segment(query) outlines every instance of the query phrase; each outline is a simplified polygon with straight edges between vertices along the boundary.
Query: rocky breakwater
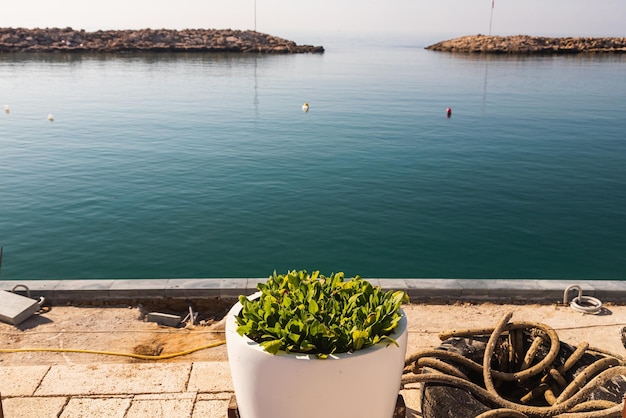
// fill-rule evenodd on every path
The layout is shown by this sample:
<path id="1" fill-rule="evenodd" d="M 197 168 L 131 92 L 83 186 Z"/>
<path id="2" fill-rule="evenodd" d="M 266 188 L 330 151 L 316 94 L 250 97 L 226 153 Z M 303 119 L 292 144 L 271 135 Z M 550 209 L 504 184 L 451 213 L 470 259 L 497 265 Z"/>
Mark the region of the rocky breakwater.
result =
<path id="1" fill-rule="evenodd" d="M 567 54 L 590 53 L 626 53 L 626 38 L 603 37 L 585 38 L 563 37 L 559 38 L 543 37 L 533 37 L 524 35 L 510 36 L 497 36 L 475 35 L 447 40 L 427 47 L 428 50 L 449 52 L 470 53 L 515 54 Z"/>
<path id="2" fill-rule="evenodd" d="M 299 45 L 292 41 L 254 31 L 202 29 L 170 30 L 165 29 L 113 30 L 90 32 L 68 28 L 25 29 L 21 28 L 0 28 L 0 52 L 106 52 L 110 53 L 129 52 L 232 52 L 281 54 L 306 53 L 322 53 L 325 49 L 321 46 Z"/>

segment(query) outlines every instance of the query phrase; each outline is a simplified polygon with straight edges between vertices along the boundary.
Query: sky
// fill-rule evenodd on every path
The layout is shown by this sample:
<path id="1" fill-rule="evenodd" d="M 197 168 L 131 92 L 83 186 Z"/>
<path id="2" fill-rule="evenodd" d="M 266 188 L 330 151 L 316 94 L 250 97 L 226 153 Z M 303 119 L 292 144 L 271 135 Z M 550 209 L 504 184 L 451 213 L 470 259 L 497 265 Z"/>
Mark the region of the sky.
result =
<path id="1" fill-rule="evenodd" d="M 307 1 L 279 0 L 33 0 L 4 1 L 0 9 L 0 27 L 69 27 L 88 30 L 159 28 L 178 29 L 190 28 L 241 29 L 254 29 L 263 32 L 278 36 L 300 33 L 323 33 L 354 36 L 381 35 L 428 36 L 447 35 L 451 37 L 489 32 L 493 0 L 313 0 Z M 492 27 L 492 35 L 510 35 L 521 34 L 551 36 L 626 36 L 626 0 L 494 0 Z"/>

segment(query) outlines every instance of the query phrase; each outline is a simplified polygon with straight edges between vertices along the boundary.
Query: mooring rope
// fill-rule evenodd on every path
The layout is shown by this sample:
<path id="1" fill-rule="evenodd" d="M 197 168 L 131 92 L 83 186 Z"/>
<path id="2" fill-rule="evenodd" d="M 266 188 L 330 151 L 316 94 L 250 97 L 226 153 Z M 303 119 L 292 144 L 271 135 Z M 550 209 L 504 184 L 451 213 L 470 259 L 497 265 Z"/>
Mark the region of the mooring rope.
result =
<path id="1" fill-rule="evenodd" d="M 557 333 L 547 325 L 533 322 L 509 322 L 513 313 L 507 313 L 494 328 L 458 330 L 446 332 L 439 335 L 442 341 L 454 337 L 470 338 L 489 337 L 481 364 L 459 354 L 439 349 L 427 350 L 407 357 L 402 383 L 441 384 L 451 386 L 468 391 L 478 400 L 496 408 L 481 414 L 478 418 L 510 417 L 515 418 L 598 418 L 621 417 L 625 402 L 620 403 L 608 401 L 588 400 L 589 395 L 608 381 L 618 376 L 626 376 L 626 360 L 622 356 L 593 348 L 586 343 L 580 343 L 560 367 L 553 364 L 559 354 L 560 342 Z M 520 370 L 513 373 L 492 369 L 492 361 L 499 343 L 507 331 L 509 339 L 508 358 L 517 360 Z M 531 378 L 538 379 L 538 385 L 530 390 L 517 402 L 502 397 L 497 389 L 502 382 L 528 382 Z M 569 383 L 564 376 L 587 352 L 599 358 L 579 373 Z M 482 374 L 482 386 L 472 381 L 458 368 L 464 368 Z M 527 352 L 523 353 L 522 331 L 530 331 L 533 339 Z M 549 351 L 540 361 L 533 365 L 541 345 L 549 345 Z M 541 397 L 546 406 L 533 406 L 524 404 Z M 427 368 L 429 373 L 422 373 Z"/>

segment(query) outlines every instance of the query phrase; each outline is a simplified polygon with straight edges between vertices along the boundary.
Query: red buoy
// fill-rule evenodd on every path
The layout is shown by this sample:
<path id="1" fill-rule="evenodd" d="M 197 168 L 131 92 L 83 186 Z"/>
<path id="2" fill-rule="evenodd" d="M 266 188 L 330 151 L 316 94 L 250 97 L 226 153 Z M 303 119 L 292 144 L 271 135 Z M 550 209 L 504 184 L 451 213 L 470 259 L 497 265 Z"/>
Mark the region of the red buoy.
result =
<path id="1" fill-rule="evenodd" d="M 449 106 L 446 110 L 446 114 L 448 118 L 450 118 L 452 114 L 452 111 L 450 107 Z"/>

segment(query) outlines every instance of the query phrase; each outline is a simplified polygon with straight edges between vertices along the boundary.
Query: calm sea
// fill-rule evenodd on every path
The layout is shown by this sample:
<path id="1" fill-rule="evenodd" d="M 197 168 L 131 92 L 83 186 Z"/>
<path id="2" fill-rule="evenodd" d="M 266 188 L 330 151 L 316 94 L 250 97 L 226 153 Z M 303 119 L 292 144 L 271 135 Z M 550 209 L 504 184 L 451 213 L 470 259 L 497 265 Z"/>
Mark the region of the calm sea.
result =
<path id="1" fill-rule="evenodd" d="M 0 246 L 4 247 L 0 279 L 267 277 L 274 270 L 303 269 L 375 277 L 626 279 L 626 56 L 608 55 L 545 57 L 471 56 L 429 52 L 419 43 L 331 43 L 323 55 L 266 56 L 206 54 L 110 55 L 0 55 Z M 305 101 L 311 106 L 307 114 L 300 108 Z"/>

